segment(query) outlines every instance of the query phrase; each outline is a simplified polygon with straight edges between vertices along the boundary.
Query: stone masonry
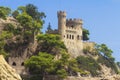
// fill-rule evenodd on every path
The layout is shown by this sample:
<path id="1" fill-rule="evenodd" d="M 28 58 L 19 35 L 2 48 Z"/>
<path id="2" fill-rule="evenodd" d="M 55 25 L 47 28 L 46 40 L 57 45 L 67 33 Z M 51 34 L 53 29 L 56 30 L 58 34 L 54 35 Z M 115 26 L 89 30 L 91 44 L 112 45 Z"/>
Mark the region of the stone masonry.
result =
<path id="1" fill-rule="evenodd" d="M 61 38 L 64 42 L 64 43 L 66 46 L 68 50 L 68 54 L 69 52 L 72 57 L 76 57 L 80 55 L 81 54 L 82 54 L 83 47 L 82 36 L 82 27 L 83 21 L 80 19 L 66 19 L 66 12 L 64 11 L 59 11 L 58 13 L 57 11 L 58 23 L 58 32 L 61 36 Z"/>

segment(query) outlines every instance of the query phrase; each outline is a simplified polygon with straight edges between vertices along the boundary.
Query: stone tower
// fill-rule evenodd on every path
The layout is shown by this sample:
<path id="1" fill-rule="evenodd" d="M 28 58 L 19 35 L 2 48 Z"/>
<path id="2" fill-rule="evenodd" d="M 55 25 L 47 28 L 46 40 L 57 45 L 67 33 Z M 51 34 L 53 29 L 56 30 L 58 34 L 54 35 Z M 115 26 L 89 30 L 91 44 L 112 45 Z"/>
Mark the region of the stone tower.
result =
<path id="1" fill-rule="evenodd" d="M 59 11 L 58 13 L 57 11 L 58 21 L 58 32 L 61 36 L 61 39 L 64 40 L 66 27 L 66 12 L 64 11 Z"/>
<path id="2" fill-rule="evenodd" d="M 83 21 L 80 19 L 66 19 L 66 12 L 62 11 L 58 11 L 60 12 L 57 12 L 58 20 L 58 32 L 61 36 L 62 41 L 64 41 L 64 43 L 66 46 L 68 50 L 68 54 L 69 52 L 72 57 L 76 57 L 80 55 L 82 55 L 83 47 L 82 32 L 82 27 Z"/>

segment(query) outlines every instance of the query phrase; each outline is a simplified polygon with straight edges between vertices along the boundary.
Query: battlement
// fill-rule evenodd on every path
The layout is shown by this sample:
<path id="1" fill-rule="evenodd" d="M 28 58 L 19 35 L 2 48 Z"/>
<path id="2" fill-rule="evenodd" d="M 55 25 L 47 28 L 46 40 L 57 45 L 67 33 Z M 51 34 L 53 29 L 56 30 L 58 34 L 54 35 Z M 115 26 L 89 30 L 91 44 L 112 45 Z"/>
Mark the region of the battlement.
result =
<path id="1" fill-rule="evenodd" d="M 66 18 L 66 14 L 67 15 L 65 11 L 58 11 L 57 14 L 58 16 L 62 15 L 60 16 L 65 16 Z"/>
<path id="2" fill-rule="evenodd" d="M 83 23 L 82 19 L 75 19 L 77 18 L 71 19 L 72 18 L 68 19 L 67 18 L 66 23 L 70 24 L 68 23 L 74 23 L 83 24 Z"/>

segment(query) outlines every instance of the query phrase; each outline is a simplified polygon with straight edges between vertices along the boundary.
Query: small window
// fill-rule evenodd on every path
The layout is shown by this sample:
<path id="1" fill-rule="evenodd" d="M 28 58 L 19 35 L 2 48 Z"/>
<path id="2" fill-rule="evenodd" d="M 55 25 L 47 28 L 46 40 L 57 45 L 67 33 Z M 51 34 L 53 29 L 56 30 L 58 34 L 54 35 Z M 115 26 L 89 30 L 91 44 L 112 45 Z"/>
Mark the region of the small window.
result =
<path id="1" fill-rule="evenodd" d="M 74 39 L 74 35 L 72 35 L 72 39 Z"/>
<path id="2" fill-rule="evenodd" d="M 14 62 L 11 64 L 14 66 L 16 66 L 16 63 Z"/>
<path id="3" fill-rule="evenodd" d="M 67 38 L 68 40 L 69 36 L 67 33 Z"/>
<path id="4" fill-rule="evenodd" d="M 70 38 L 71 40 L 71 36 L 70 34 Z"/>
<path id="5" fill-rule="evenodd" d="M 65 39 L 65 34 L 64 37 Z"/>
<path id="6" fill-rule="evenodd" d="M 80 40 L 80 36 L 78 34 L 77 39 Z"/>
<path id="7" fill-rule="evenodd" d="M 23 63 L 22 61 L 21 66 L 24 66 L 24 62 Z"/>
<path id="8" fill-rule="evenodd" d="M 71 27 L 73 28 L 75 26 L 72 25 Z"/>

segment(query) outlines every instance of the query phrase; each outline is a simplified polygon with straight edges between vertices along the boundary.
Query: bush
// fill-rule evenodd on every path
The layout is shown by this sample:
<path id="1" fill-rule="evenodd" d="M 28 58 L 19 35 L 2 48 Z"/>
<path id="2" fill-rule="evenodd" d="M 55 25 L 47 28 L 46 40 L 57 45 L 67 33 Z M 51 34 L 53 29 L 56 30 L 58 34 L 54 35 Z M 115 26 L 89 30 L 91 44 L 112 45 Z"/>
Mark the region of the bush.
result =
<path id="1" fill-rule="evenodd" d="M 78 58 L 76 59 L 79 64 L 79 68 L 83 70 L 86 70 L 90 72 L 92 76 L 97 76 L 99 74 L 98 71 L 99 70 L 101 70 L 101 68 L 99 64 L 91 57 L 79 56 L 80 57 L 76 57 Z"/>
<path id="2" fill-rule="evenodd" d="M 98 57 L 97 62 L 103 64 L 101 65 L 105 65 L 110 68 L 114 70 L 116 72 L 114 73 L 119 73 L 119 72 L 116 65 L 114 61 L 107 58 L 101 55 L 99 55 L 99 59 Z"/>
<path id="3" fill-rule="evenodd" d="M 66 73 L 65 69 L 60 69 L 62 70 L 58 70 L 57 73 L 58 77 L 62 78 L 62 79 L 67 77 L 67 71 Z"/>

